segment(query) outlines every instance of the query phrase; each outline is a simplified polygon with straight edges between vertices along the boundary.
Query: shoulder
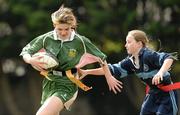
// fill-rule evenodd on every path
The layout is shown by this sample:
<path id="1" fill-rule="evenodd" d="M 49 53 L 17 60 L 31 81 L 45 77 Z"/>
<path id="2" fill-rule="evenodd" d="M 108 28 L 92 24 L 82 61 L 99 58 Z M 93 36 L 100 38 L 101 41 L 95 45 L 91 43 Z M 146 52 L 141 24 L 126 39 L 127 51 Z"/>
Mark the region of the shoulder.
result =
<path id="1" fill-rule="evenodd" d="M 168 55 L 168 53 L 164 52 L 160 52 L 149 49 L 146 49 L 144 53 L 144 56 L 147 58 L 156 57 L 160 57 Z"/>
<path id="2" fill-rule="evenodd" d="M 75 39 L 78 39 L 84 42 L 92 42 L 85 36 L 81 35 L 77 33 L 75 33 Z"/>
<path id="3" fill-rule="evenodd" d="M 53 31 L 49 31 L 51 32 L 48 32 L 44 34 L 38 36 L 37 38 L 53 38 Z"/>
<path id="4" fill-rule="evenodd" d="M 119 62 L 121 65 L 122 66 L 128 66 L 132 64 L 132 56 L 129 56 L 123 59 L 123 60 Z"/>
<path id="5" fill-rule="evenodd" d="M 146 58 L 151 58 L 157 55 L 157 52 L 151 49 L 147 48 L 145 48 L 143 53 L 143 57 Z"/>
<path id="6" fill-rule="evenodd" d="M 143 53 L 147 55 L 151 55 L 157 51 L 155 51 L 153 50 L 148 48 L 144 48 L 144 52 Z"/>
<path id="7" fill-rule="evenodd" d="M 143 60 L 146 62 L 153 63 L 158 63 L 156 62 L 160 63 L 160 61 L 162 61 L 161 64 L 163 61 L 164 60 L 169 56 L 167 53 L 163 52 L 159 52 L 149 49 L 145 51 L 143 56 Z"/>

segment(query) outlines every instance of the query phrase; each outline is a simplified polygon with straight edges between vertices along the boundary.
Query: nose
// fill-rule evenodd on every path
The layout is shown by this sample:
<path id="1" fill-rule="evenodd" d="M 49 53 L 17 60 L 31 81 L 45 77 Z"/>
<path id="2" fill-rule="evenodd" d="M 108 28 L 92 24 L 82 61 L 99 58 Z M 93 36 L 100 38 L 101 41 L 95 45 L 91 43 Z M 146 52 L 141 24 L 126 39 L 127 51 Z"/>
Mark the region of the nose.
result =
<path id="1" fill-rule="evenodd" d="M 66 31 L 61 31 L 61 35 L 64 36 L 66 35 Z"/>
<path id="2" fill-rule="evenodd" d="M 127 44 L 125 44 L 125 47 L 127 47 Z"/>

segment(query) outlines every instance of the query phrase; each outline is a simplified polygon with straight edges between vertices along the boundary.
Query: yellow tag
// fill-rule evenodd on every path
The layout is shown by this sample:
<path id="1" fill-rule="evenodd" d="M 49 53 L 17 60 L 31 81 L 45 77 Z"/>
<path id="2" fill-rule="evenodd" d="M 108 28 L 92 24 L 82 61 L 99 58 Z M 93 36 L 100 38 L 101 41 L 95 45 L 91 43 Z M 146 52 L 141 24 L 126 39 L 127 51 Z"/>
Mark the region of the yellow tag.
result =
<path id="1" fill-rule="evenodd" d="M 52 81 L 48 76 L 48 71 L 42 71 L 39 73 L 49 80 Z"/>
<path id="2" fill-rule="evenodd" d="M 89 87 L 82 83 L 79 79 L 75 78 L 75 77 L 71 72 L 71 70 L 67 70 L 66 73 L 67 77 L 80 88 L 85 91 L 87 91 L 91 89 L 93 88 L 91 87 Z"/>

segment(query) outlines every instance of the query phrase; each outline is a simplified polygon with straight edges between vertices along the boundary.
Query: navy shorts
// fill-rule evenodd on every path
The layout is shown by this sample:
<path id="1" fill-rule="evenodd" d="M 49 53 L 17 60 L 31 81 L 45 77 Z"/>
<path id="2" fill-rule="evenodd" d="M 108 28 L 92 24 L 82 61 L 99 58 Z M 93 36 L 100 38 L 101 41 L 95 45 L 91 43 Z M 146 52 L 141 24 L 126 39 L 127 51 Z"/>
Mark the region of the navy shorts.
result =
<path id="1" fill-rule="evenodd" d="M 157 89 L 153 90 L 150 90 L 148 94 L 146 94 L 146 96 L 143 102 L 141 109 L 140 115 L 177 115 L 178 110 L 177 99 L 177 93 L 176 91 L 164 92 Z"/>

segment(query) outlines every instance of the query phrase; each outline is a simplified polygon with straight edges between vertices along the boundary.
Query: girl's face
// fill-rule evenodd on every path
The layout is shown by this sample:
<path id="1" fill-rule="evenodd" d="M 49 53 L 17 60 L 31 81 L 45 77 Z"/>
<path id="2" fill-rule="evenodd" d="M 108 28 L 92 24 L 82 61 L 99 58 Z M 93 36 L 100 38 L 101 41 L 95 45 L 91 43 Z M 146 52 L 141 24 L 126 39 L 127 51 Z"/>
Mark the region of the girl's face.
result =
<path id="1" fill-rule="evenodd" d="M 140 49 L 142 48 L 142 44 L 141 41 L 137 41 L 135 40 L 133 35 L 129 34 L 128 34 L 126 38 L 126 42 L 125 46 L 128 54 L 133 55 L 137 55 L 138 54 Z"/>
<path id="2" fill-rule="evenodd" d="M 70 25 L 66 24 L 54 24 L 55 30 L 60 38 L 64 40 L 67 39 L 69 39 L 71 35 L 72 30 Z"/>

